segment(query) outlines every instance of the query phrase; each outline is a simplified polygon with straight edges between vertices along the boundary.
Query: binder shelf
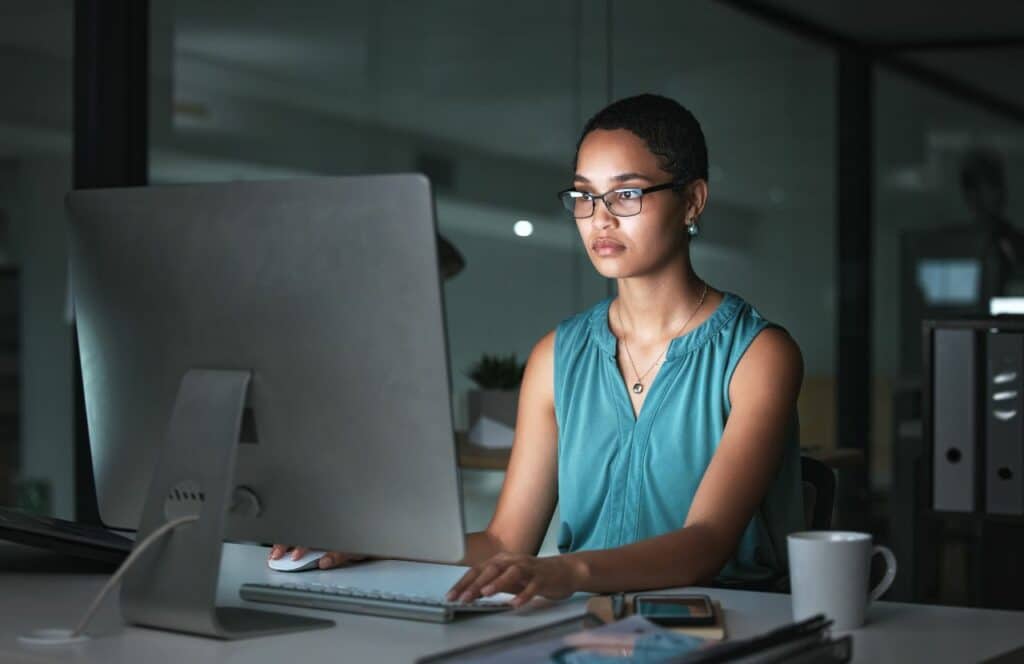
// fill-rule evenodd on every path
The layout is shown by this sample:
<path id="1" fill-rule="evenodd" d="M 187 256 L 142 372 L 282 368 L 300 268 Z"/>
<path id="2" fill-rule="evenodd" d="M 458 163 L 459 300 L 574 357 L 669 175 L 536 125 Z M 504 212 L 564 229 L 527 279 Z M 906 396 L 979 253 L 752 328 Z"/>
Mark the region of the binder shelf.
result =
<path id="1" fill-rule="evenodd" d="M 1024 316 L 1000 316 L 985 318 L 923 321 L 924 379 L 922 398 L 922 426 L 930 469 L 925 475 L 929 484 L 930 511 L 933 515 L 967 521 L 980 520 L 1024 524 Z"/>

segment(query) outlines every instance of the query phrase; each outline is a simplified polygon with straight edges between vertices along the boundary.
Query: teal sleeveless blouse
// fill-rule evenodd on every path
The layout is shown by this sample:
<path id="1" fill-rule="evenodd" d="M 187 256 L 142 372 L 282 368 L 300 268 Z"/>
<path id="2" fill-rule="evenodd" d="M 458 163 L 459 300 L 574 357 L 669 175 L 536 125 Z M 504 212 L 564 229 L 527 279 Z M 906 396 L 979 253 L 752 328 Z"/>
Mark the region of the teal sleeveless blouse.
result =
<path id="1" fill-rule="evenodd" d="M 726 292 L 723 301 L 707 320 L 687 334 L 671 341 L 637 418 L 616 362 L 617 340 L 607 325 L 611 297 L 556 327 L 554 368 L 556 417 L 558 428 L 558 493 L 560 521 L 558 547 L 561 553 L 618 547 L 682 528 L 701 479 L 720 441 L 730 411 L 729 386 L 734 369 L 756 335 L 771 324 L 739 296 Z M 781 466 L 764 500 L 743 533 L 734 555 L 715 580 L 725 584 L 775 579 L 786 573 L 786 533 L 803 529 L 800 454 L 795 412 Z"/>

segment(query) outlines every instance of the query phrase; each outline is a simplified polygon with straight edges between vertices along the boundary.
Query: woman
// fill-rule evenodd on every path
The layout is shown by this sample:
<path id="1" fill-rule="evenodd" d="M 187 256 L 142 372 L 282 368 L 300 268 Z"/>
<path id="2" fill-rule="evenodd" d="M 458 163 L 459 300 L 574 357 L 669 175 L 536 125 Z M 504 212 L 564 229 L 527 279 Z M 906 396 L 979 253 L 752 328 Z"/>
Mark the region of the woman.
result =
<path id="1" fill-rule="evenodd" d="M 737 296 L 714 289 L 695 273 L 688 250 L 708 198 L 706 147 L 702 131 L 691 113 L 674 101 L 652 94 L 617 101 L 596 114 L 585 126 L 578 144 L 573 187 L 559 195 L 575 219 L 585 249 L 598 273 L 617 282 L 619 294 L 564 322 L 537 343 L 529 358 L 522 383 L 513 449 L 496 512 L 485 531 L 467 535 L 465 564 L 472 567 L 447 595 L 465 602 L 500 592 L 514 593 L 517 607 L 537 595 L 559 600 L 577 591 L 608 592 L 694 585 L 708 582 L 769 583 L 785 572 L 785 534 L 801 527 L 801 500 L 795 411 L 802 377 L 802 359 L 796 343 Z M 560 506 L 559 556 L 536 557 L 556 503 Z M 331 554 L 320 567 L 348 562 L 345 554 Z"/>

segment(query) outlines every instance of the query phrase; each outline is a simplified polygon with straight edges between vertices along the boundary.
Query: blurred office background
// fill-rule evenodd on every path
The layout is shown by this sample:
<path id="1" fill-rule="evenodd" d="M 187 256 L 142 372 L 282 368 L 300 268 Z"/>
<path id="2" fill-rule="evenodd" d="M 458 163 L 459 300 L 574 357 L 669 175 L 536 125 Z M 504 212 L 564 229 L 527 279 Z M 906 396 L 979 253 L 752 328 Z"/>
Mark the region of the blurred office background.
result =
<path id="1" fill-rule="evenodd" d="M 976 224 L 960 188 L 963 160 L 980 149 L 998 160 L 1008 189 L 1006 219 L 1024 221 L 1024 97 L 1013 73 L 1024 60 L 1024 7 L 1007 0 L 968 7 L 956 2 L 639 0 L 521 0 L 515 3 L 279 0 L 260 2 L 7 0 L 0 9 L 0 280 L 0 501 L 67 518 L 91 516 L 72 334 L 68 313 L 63 194 L 74 186 L 217 181 L 418 170 L 434 181 L 440 232 L 460 251 L 466 266 L 445 283 L 456 427 L 467 429 L 468 368 L 485 353 L 527 356 L 534 342 L 563 319 L 613 292 L 595 273 L 554 195 L 570 183 L 577 132 L 589 116 L 612 99 L 646 91 L 669 95 L 690 108 L 702 123 L 709 147 L 711 199 L 693 255 L 698 272 L 717 287 L 738 293 L 791 332 L 803 350 L 807 372 L 800 403 L 802 444 L 837 468 L 841 493 L 834 525 L 868 530 L 889 543 L 899 437 L 914 438 L 921 367 L 906 339 L 906 232 Z M 467 527 L 484 528 L 501 485 L 501 471 L 464 471 Z M 954 275 L 974 275 L 969 258 L 914 277 L 938 297 L 960 297 Z M 88 35 L 102 44 L 102 57 L 87 59 Z M 932 601 L 907 584 L 900 599 Z M 116 111 L 96 110 L 96 102 L 124 99 Z M 946 601 L 970 601 L 955 588 L 943 590 Z M 98 164 L 114 175 L 97 179 L 89 166 Z"/>

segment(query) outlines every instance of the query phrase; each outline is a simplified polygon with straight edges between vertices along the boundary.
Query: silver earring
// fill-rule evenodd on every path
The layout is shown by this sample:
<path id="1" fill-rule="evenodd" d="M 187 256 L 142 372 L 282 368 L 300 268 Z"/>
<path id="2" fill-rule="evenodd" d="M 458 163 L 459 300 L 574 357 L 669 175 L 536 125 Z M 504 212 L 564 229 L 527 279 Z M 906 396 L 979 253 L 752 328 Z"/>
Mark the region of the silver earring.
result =
<path id="1" fill-rule="evenodd" d="M 700 233 L 699 229 L 698 224 L 696 219 L 694 219 L 687 225 L 687 232 L 691 238 L 695 237 Z"/>

